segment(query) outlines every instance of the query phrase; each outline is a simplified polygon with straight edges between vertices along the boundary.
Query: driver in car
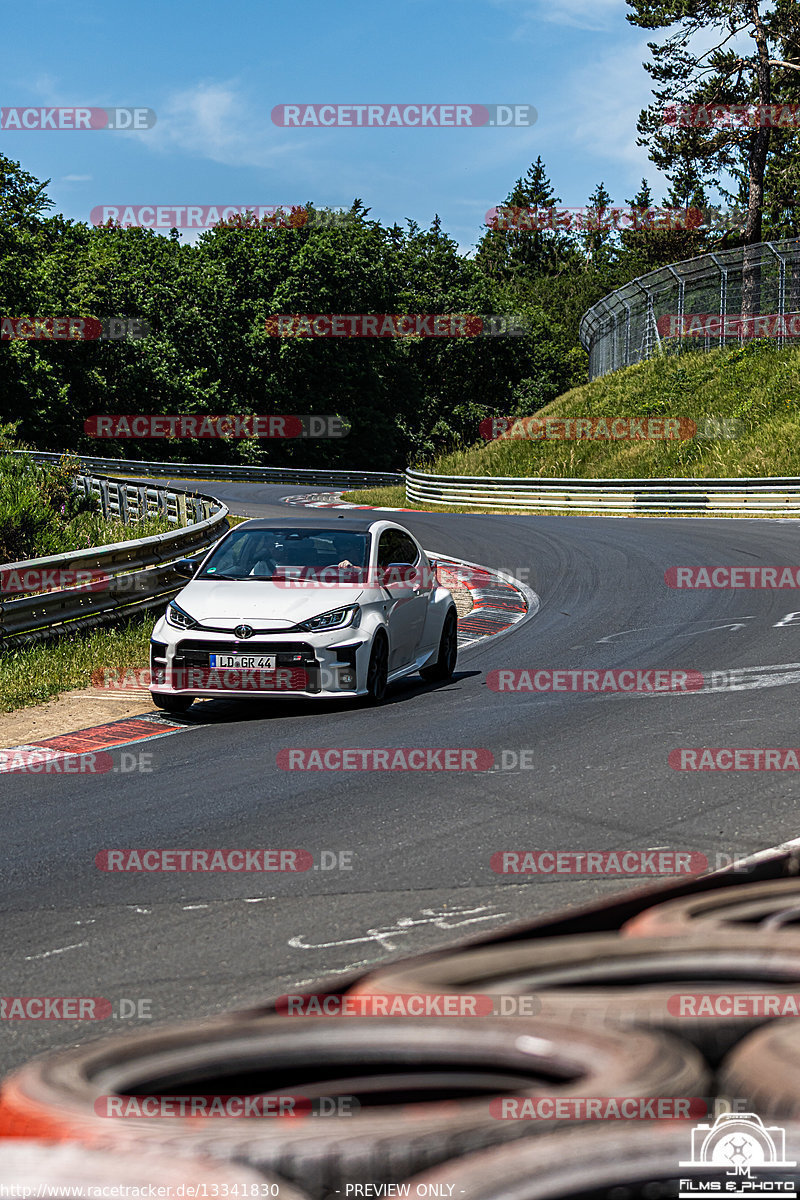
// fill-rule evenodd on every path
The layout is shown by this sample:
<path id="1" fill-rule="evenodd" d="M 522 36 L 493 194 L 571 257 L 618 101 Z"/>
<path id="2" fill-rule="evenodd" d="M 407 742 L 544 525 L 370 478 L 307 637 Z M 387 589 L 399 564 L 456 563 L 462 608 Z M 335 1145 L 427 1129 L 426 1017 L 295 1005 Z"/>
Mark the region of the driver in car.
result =
<path id="1" fill-rule="evenodd" d="M 264 538 L 255 552 L 253 564 L 249 572 L 250 576 L 271 576 L 275 574 L 277 565 L 273 556 L 276 551 L 276 545 L 273 538 Z"/>

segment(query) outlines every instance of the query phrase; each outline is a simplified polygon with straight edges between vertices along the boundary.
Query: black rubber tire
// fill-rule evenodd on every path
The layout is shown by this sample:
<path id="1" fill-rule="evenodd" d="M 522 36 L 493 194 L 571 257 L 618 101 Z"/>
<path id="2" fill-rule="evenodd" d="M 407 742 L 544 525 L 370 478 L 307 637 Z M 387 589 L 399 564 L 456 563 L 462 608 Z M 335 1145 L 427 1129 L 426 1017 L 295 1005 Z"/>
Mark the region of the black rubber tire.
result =
<path id="1" fill-rule="evenodd" d="M 797 1017 L 774 1021 L 746 1037 L 731 1052 L 720 1067 L 720 1087 L 724 1088 L 727 1094 L 746 1097 L 761 1116 L 800 1119 L 800 1090 L 797 1085 L 800 1074 L 800 1022 Z"/>
<path id="2" fill-rule="evenodd" d="M 157 708 L 168 713 L 180 714 L 186 712 L 194 701 L 194 697 L 175 695 L 165 693 L 151 692 L 153 702 Z"/>
<path id="3" fill-rule="evenodd" d="M 699 1049 L 712 1065 L 717 1064 L 736 1042 L 770 1018 L 766 1016 L 693 1012 L 701 1003 L 679 1001 L 679 994 L 706 993 L 742 994 L 757 990 L 791 995 L 800 989 L 800 948 L 777 931 L 772 935 L 745 932 L 726 942 L 716 932 L 698 933 L 690 938 L 622 938 L 614 934 L 531 940 L 435 956 L 389 967 L 358 982 L 353 992 L 391 994 L 468 992 L 533 996 L 542 1019 L 584 1026 L 612 1025 L 661 1030 L 686 1039 Z"/>
<path id="4" fill-rule="evenodd" d="M 389 650 L 387 637 L 381 632 L 377 632 L 374 637 L 368 667 L 367 684 L 367 693 L 364 700 L 367 705 L 378 706 L 384 702 L 387 690 Z"/>
<path id="5" fill-rule="evenodd" d="M 458 1154 L 541 1132 L 540 1123 L 521 1119 L 499 1119 L 490 1111 L 491 1096 L 686 1097 L 708 1095 L 708 1076 L 700 1056 L 689 1046 L 672 1039 L 639 1033 L 573 1029 L 521 1018 L 341 1017 L 280 1016 L 248 1021 L 215 1020 L 100 1041 L 34 1060 L 4 1079 L 0 1095 L 0 1135 L 78 1140 L 91 1145 L 113 1137 L 240 1162 L 288 1178 L 317 1199 L 353 1183 L 397 1182 Z M 353 1075 L 371 1079 L 360 1091 L 365 1105 L 353 1115 L 287 1120 L 235 1118 L 202 1120 L 109 1118 L 95 1113 L 95 1101 L 107 1095 L 250 1095 L 273 1092 L 304 1094 L 353 1094 Z M 414 1077 L 399 1091 L 398 1077 Z M 378 1092 L 369 1103 L 369 1087 Z"/>
<path id="6" fill-rule="evenodd" d="M 457 611 L 453 606 L 448 612 L 444 620 L 437 659 L 434 664 L 422 668 L 419 673 L 425 682 L 439 682 L 452 679 L 455 670 L 458 650 L 457 637 Z"/>
<path id="7" fill-rule="evenodd" d="M 268 1182 L 265 1176 L 245 1166 L 233 1163 L 221 1163 L 201 1157 L 180 1157 L 132 1145 L 128 1148 L 100 1149 L 69 1143 L 56 1144 L 24 1139 L 2 1139 L 0 1143 L 0 1180 L 11 1184 L 18 1195 L 26 1187 L 32 1189 L 28 1195 L 84 1197 L 121 1194 L 110 1191 L 112 1187 L 148 1189 L 155 1186 L 170 1188 L 166 1195 L 203 1195 L 202 1184 L 218 1186 L 218 1192 L 209 1191 L 209 1195 L 260 1196 L 266 1194 L 261 1186 Z M 279 1186 L 278 1200 L 302 1200 L 302 1195 L 294 1188 L 273 1178 L 269 1181 Z M 179 1193 L 175 1190 L 179 1185 L 185 1189 Z M 50 1190 L 69 1187 L 69 1191 Z M 188 1188 L 199 1189 L 188 1193 Z"/>
<path id="8" fill-rule="evenodd" d="M 689 895 L 645 909 L 623 926 L 621 933 L 625 936 L 683 936 L 709 932 L 713 929 L 732 935 L 740 929 L 770 931 L 779 929 L 784 937 L 800 939 L 800 881 L 795 877 L 721 888 L 698 894 Z"/>
<path id="9" fill-rule="evenodd" d="M 673 1200 L 680 1193 L 679 1180 L 687 1177 L 721 1185 L 710 1194 L 726 1194 L 725 1169 L 694 1168 L 678 1165 L 692 1158 L 692 1122 L 677 1121 L 644 1123 L 608 1121 L 596 1126 L 569 1130 L 464 1157 L 409 1180 L 409 1196 L 446 1194 L 464 1200 L 668 1200 Z M 786 1126 L 786 1160 L 800 1161 L 800 1125 Z M 764 1180 L 797 1180 L 797 1167 L 764 1167 Z M 429 1190 L 434 1184 L 449 1185 L 438 1192 Z M 416 1185 L 426 1185 L 419 1194 Z M 754 1181 L 762 1176 L 755 1170 Z"/>

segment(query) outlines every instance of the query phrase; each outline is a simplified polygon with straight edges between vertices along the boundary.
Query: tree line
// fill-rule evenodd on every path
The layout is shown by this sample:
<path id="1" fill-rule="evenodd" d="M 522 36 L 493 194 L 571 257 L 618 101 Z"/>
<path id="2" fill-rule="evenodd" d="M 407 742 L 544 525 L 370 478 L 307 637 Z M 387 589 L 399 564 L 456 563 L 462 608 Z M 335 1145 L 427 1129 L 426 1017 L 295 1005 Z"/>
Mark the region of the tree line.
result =
<path id="1" fill-rule="evenodd" d="M 427 230 L 412 221 L 384 227 L 357 198 L 344 221 L 219 223 L 192 244 L 146 229 L 88 225 L 52 212 L 47 186 L 0 153 L 0 318 L 70 316 L 139 319 L 150 332 L 141 339 L 73 341 L 0 337 L 0 418 L 15 425 L 18 437 L 37 448 L 124 457 L 389 470 L 477 442 L 480 422 L 490 416 L 526 417 L 586 377 L 586 358 L 577 336 L 581 314 L 610 290 L 652 269 L 711 250 L 800 234 L 798 127 L 668 123 L 662 114 L 669 103 L 762 105 L 800 101 L 800 15 L 795 0 L 691 0 L 628 0 L 628 20 L 639 27 L 670 31 L 664 43 L 650 43 L 654 103 L 638 116 L 639 141 L 671 182 L 661 206 L 705 208 L 721 170 L 734 184 L 721 195 L 744 214 L 740 228 L 672 227 L 646 222 L 638 228 L 615 229 L 602 219 L 614 202 L 601 180 L 584 204 L 599 217 L 578 227 L 513 228 L 497 222 L 478 227 L 475 251 L 464 254 L 435 218 Z M 83 427 L 98 414 L 139 414 L 337 414 L 350 428 L 342 439 L 96 440 Z M 291 313 L 513 314 L 526 320 L 523 337 L 279 338 L 267 333 L 267 317 Z M 498 203 L 517 209 L 549 209 L 562 204 L 539 156 Z M 647 211 L 656 204 L 646 179 L 624 204 Z M 713 48 L 695 53 L 696 34 L 711 27 L 721 35 Z"/>

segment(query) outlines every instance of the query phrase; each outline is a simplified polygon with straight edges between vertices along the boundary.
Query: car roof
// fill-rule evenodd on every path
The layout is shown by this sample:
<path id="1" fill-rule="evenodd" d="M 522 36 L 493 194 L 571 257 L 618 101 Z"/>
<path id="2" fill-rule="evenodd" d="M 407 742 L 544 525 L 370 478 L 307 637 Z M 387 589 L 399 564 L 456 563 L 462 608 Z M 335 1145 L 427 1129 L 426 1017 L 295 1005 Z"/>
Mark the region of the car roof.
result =
<path id="1" fill-rule="evenodd" d="M 280 529 L 295 526 L 299 527 L 306 526 L 322 531 L 339 532 L 368 532 L 379 526 L 404 528 L 393 521 L 389 521 L 383 518 L 355 516 L 340 520 L 326 515 L 314 515 L 305 513 L 301 516 L 289 515 L 285 518 L 255 518 L 234 527 L 256 530 Z"/>

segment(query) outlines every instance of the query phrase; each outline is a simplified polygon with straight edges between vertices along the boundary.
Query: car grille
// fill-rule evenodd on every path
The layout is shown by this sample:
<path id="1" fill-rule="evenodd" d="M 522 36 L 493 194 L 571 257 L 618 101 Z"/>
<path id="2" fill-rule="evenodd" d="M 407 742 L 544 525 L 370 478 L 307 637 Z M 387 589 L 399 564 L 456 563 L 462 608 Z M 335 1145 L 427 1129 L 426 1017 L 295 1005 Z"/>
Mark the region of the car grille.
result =
<path id="1" fill-rule="evenodd" d="M 202 680 L 207 672 L 214 671 L 211 687 L 220 686 L 215 680 L 225 676 L 225 670 L 210 667 L 210 655 L 238 653 L 274 655 L 276 659 L 276 672 L 262 671 L 249 671 L 250 684 L 241 690 L 285 691 L 298 690 L 317 692 L 321 691 L 320 668 L 313 650 L 308 644 L 299 642 L 266 642 L 256 638 L 243 642 L 214 642 L 186 639 L 178 643 L 172 665 L 179 686 L 183 686 L 181 675 L 187 680 L 185 687 L 203 687 L 202 683 L 192 681 Z M 283 673 L 276 678 L 277 671 Z"/>

